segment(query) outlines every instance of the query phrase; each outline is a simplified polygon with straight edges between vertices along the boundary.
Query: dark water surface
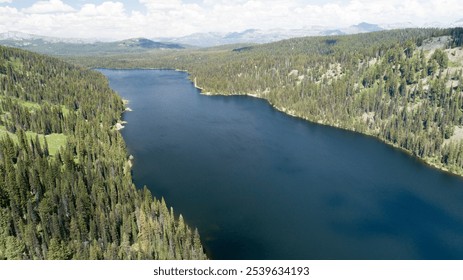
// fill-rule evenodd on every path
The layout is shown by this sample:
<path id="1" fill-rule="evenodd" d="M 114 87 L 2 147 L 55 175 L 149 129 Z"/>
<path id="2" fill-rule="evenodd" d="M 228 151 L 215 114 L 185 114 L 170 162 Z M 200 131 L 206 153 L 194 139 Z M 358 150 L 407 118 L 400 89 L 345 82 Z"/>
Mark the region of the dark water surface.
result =
<path id="1" fill-rule="evenodd" d="M 125 113 L 124 118 L 129 123 L 122 132 L 130 152 L 135 158 L 133 173 L 136 186 L 147 185 L 156 197 L 165 197 L 167 203 L 184 216 L 189 225 L 198 228 L 209 257 L 216 259 L 463 259 L 463 179 L 433 169 L 407 155 L 372 138 L 341 130 L 309 123 L 276 111 L 264 101 L 248 97 L 201 96 L 183 72 L 152 70 L 100 70 L 109 78 L 111 87 L 129 101 L 133 112 Z"/>

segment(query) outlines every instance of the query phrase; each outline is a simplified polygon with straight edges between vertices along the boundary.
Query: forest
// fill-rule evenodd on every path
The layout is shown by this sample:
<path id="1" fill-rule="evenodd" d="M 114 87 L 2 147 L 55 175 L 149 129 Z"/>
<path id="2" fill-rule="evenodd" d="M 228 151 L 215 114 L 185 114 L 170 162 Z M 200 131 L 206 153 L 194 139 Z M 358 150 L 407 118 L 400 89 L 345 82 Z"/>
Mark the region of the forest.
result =
<path id="1" fill-rule="evenodd" d="M 150 52 L 143 54 L 112 55 L 97 57 L 67 57 L 69 61 L 92 67 L 131 68 L 129 67 L 180 69 L 189 71 L 191 80 L 207 94 L 239 95 L 246 94 L 266 99 L 278 109 L 313 122 L 337 127 L 373 136 L 389 144 L 402 149 L 436 167 L 463 176 L 463 75 L 463 53 L 462 48 L 463 28 L 448 29 L 406 29 L 342 36 L 296 38 L 263 45 L 235 46 L 226 46 L 207 49 L 174 51 L 170 50 Z"/>
<path id="2" fill-rule="evenodd" d="M 0 259 L 60 259 L 206 259 L 198 231 L 189 227 L 185 222 L 182 215 L 178 215 L 161 199 L 154 198 L 147 188 L 138 188 L 133 184 L 131 174 L 131 163 L 122 135 L 114 128 L 125 108 L 122 99 L 109 88 L 106 78 L 98 72 L 75 66 L 60 60 L 12 48 L 0 47 Z"/>
<path id="3" fill-rule="evenodd" d="M 63 60 L 0 46 L 0 259 L 206 259 L 198 231 L 189 227 L 182 217 L 168 207 L 164 199 L 153 198 L 148 189 L 134 186 L 131 175 L 131 161 L 123 139 L 116 127 L 125 108 L 121 98 L 109 88 L 106 78 L 87 67 L 181 69 L 189 72 L 191 80 L 206 94 L 238 95 L 246 94 L 265 99 L 279 110 L 310 121 L 370 135 L 407 152 L 438 168 L 463 176 L 463 29 L 407 29 L 342 36 L 296 38 L 268 44 L 224 46 L 206 49 L 164 50 L 100 56 L 68 56 Z"/>

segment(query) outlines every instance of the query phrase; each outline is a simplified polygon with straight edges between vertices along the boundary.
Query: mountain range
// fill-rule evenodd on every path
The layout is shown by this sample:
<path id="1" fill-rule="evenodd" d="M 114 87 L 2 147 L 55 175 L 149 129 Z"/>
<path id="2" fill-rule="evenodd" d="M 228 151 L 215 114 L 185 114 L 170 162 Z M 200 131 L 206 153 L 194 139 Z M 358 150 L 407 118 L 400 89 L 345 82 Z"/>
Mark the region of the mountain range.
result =
<path id="1" fill-rule="evenodd" d="M 316 36 L 343 35 L 363 33 L 385 30 L 404 28 L 409 28 L 418 27 L 409 22 L 384 25 L 380 25 L 363 22 L 361 23 L 344 28 L 331 28 L 324 26 L 313 26 L 297 29 L 272 29 L 268 30 L 252 29 L 248 29 L 241 32 L 221 33 L 217 32 L 201 33 L 197 33 L 181 37 L 168 37 L 154 38 L 154 40 L 165 41 L 202 47 L 206 47 L 230 44 L 247 43 L 268 43 L 297 37 Z M 460 24 L 463 25 L 463 20 Z"/>
<path id="2" fill-rule="evenodd" d="M 272 29 L 268 30 L 254 29 L 249 29 L 239 32 L 232 32 L 224 33 L 218 32 L 196 33 L 181 37 L 164 37 L 148 39 L 146 38 L 137 38 L 111 42 L 103 42 L 96 39 L 60 38 L 33 35 L 20 32 L 12 32 L 0 33 L 0 45 L 15 47 L 52 55 L 78 55 L 132 53 L 143 52 L 151 50 L 167 49 L 171 50 L 182 49 L 193 46 L 200 47 L 209 47 L 232 44 L 243 44 L 252 43 L 257 44 L 268 43 L 297 37 L 316 36 L 345 35 L 372 32 L 376 31 L 418 27 L 409 22 L 405 22 L 381 25 L 364 22 L 344 28 L 331 28 L 324 26 L 313 26 L 297 29 Z M 423 27 L 463 27 L 463 18 L 448 26 L 444 26 L 436 22 L 426 23 Z"/>
<path id="3" fill-rule="evenodd" d="M 143 38 L 136 38 L 111 42 L 103 42 L 92 39 L 80 39 L 60 38 L 40 36 L 19 32 L 7 32 L 0 34 L 0 45 L 2 45 L 24 49 L 40 53 L 55 55 L 85 55 L 106 54 L 129 53 L 143 52 L 151 50 L 166 49 L 183 49 L 186 47 L 178 43 L 159 42 Z"/>
<path id="4" fill-rule="evenodd" d="M 268 30 L 254 29 L 248 29 L 241 32 L 219 33 L 221 32 L 196 33 L 181 37 L 168 37 L 154 38 L 153 40 L 165 41 L 202 47 L 206 47 L 231 44 L 248 43 L 268 43 L 293 38 L 297 37 L 316 36 L 337 35 L 361 33 L 384 30 L 378 25 L 363 22 L 357 25 L 354 25 L 347 28 L 337 29 L 333 29 L 323 26 L 314 26 L 298 29 L 272 29 Z"/>

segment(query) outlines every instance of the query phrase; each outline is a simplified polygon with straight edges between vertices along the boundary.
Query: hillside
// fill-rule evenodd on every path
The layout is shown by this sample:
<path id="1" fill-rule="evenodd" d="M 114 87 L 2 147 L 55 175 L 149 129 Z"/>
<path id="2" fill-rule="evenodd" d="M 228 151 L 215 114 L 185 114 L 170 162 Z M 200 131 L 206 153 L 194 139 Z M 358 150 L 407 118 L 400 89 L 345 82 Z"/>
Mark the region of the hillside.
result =
<path id="1" fill-rule="evenodd" d="M 191 79 L 208 94 L 248 94 L 265 99 L 282 111 L 311 121 L 371 135 L 402 149 L 432 165 L 463 176 L 463 145 L 461 134 L 463 129 L 462 40 L 463 28 L 449 29 L 407 29 L 346 36 L 312 37 L 292 39 L 269 44 L 249 47 L 237 51 L 232 49 L 200 50 L 164 53 L 146 57 L 132 55 L 74 59 L 73 61 L 89 65 L 116 67 L 148 67 L 186 69 L 192 74 Z"/>
<path id="2" fill-rule="evenodd" d="M 155 50 L 178 50 L 186 48 L 180 44 L 154 41 L 144 38 L 136 38 L 119 41 L 110 42 L 106 42 L 72 39 L 66 39 L 32 35 L 20 33 L 4 33 L 0 35 L 0 45 L 18 48 L 49 55 L 61 56 L 66 55 L 93 55 L 110 54 L 133 53 L 142 53 Z"/>
<path id="3" fill-rule="evenodd" d="M 122 135 L 114 128 L 124 109 L 123 103 L 119 96 L 110 89 L 104 76 L 96 72 L 73 66 L 58 60 L 11 48 L 0 47 L 0 259 L 202 259 L 206 258 L 197 232 L 186 225 L 181 215 L 177 218 L 172 209 L 167 207 L 164 200 L 154 199 L 146 188 L 139 190 L 132 184 L 131 165 Z"/>

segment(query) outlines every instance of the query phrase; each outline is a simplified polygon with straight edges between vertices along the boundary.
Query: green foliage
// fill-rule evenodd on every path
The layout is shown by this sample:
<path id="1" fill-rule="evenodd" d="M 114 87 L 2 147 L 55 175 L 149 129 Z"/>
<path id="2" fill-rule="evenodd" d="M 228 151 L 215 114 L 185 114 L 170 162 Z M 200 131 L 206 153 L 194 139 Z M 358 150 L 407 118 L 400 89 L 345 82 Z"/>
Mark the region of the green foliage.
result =
<path id="1" fill-rule="evenodd" d="M 197 234 L 184 223 L 183 218 L 176 219 L 163 200 L 154 199 L 147 189 L 137 190 L 132 182 L 129 158 L 122 136 L 113 128 L 124 109 L 122 100 L 110 89 L 104 76 L 96 72 L 73 66 L 58 60 L 13 49 L 0 47 L 0 63 L 6 71 L 0 77 L 0 121 L 4 128 L 0 135 L 0 259 L 206 259 Z"/>
<path id="2" fill-rule="evenodd" d="M 67 136 L 63 134 L 56 134 L 56 133 L 48 135 L 38 134 L 30 131 L 26 131 L 25 134 L 28 139 L 32 139 L 36 140 L 38 138 L 41 145 L 46 146 L 48 150 L 49 155 L 54 156 L 58 152 L 61 147 L 64 147 L 67 142 Z M 0 126 L 0 137 L 8 135 L 15 143 L 20 143 L 17 135 L 6 130 L 5 126 Z M 24 143 L 28 141 L 23 141 Z"/>
<path id="3" fill-rule="evenodd" d="M 86 65 L 120 68 L 135 67 L 185 69 L 191 74 L 191 79 L 206 92 L 221 94 L 252 94 L 266 99 L 280 109 L 311 121 L 335 126 L 375 136 L 392 145 L 399 147 L 432 164 L 463 175 L 463 146 L 459 140 L 452 139 L 451 133 L 457 127 L 463 127 L 463 81 L 461 63 L 449 63 L 448 51 L 423 45 L 434 37 L 441 37 L 444 47 L 458 48 L 462 46 L 463 28 L 449 29 L 410 29 L 378 32 L 346 36 L 297 38 L 269 44 L 254 46 L 243 51 L 233 51 L 224 47 L 212 50 L 189 50 L 181 52 L 158 52 L 151 55 L 135 55 L 68 58 L 72 61 Z M 452 70 L 448 65 L 459 67 Z M 453 53 L 462 50 L 452 49 Z"/>
<path id="4" fill-rule="evenodd" d="M 441 49 L 436 49 L 431 57 L 431 59 L 435 60 L 441 69 L 447 68 L 448 66 L 449 60 L 447 54 L 442 50 Z"/>
<path id="5" fill-rule="evenodd" d="M 152 41 L 144 38 L 137 38 L 114 42 L 75 43 L 71 42 L 52 42 L 38 38 L 32 38 L 19 41 L 6 39 L 2 40 L 0 38 L 0 45 L 19 48 L 34 52 L 43 53 L 43 54 L 60 56 L 65 55 L 95 55 L 129 53 L 143 53 L 150 50 L 171 49 L 184 49 L 185 46 L 173 43 L 165 43 Z M 3 71 L 0 65 L 0 73 Z M 20 62 L 18 64 L 20 67 Z"/>

